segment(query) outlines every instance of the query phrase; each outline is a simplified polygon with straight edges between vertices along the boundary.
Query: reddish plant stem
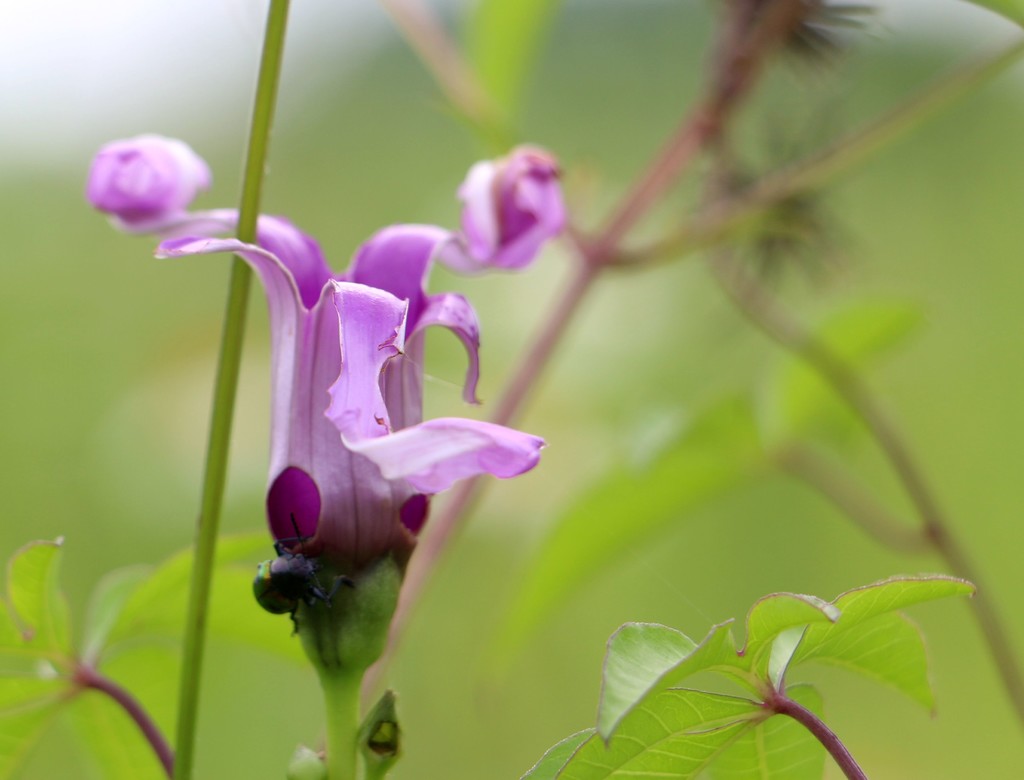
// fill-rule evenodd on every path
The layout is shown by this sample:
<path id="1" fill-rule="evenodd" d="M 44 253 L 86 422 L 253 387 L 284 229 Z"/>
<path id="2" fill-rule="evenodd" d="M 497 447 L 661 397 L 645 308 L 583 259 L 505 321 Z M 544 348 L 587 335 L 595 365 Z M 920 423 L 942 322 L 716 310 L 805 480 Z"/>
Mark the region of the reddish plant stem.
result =
<path id="1" fill-rule="evenodd" d="M 150 746 L 163 767 L 168 777 L 173 777 L 174 754 L 168 743 L 154 722 L 139 702 L 126 690 L 89 665 L 82 664 L 77 668 L 73 680 L 82 688 L 95 690 L 105 694 L 118 704 L 135 723 Z"/>
<path id="2" fill-rule="evenodd" d="M 970 581 L 977 587 L 972 610 L 1018 719 L 1024 724 L 1024 681 L 1012 643 L 1001 619 L 990 599 L 989 592 L 962 545 L 952 533 L 950 524 L 903 437 L 868 387 L 853 369 L 775 301 L 767 289 L 724 254 L 720 254 L 712 268 L 723 290 L 752 324 L 783 348 L 798 355 L 820 375 L 861 421 L 887 460 L 903 487 L 921 522 L 920 534 L 928 545 L 943 558 L 953 573 Z"/>
<path id="3" fill-rule="evenodd" d="M 580 262 L 571 281 L 519 365 L 497 405 L 490 421 L 507 425 L 515 419 L 565 333 L 570 322 L 601 272 L 615 261 L 623 239 L 704 149 L 720 136 L 728 118 L 755 81 L 765 57 L 772 52 L 807 11 L 802 0 L 775 0 L 756 21 L 741 8 L 724 22 L 706 96 L 684 120 L 652 162 L 646 168 L 594 240 L 569 230 L 568 234 Z M 368 695 L 375 687 L 437 562 L 464 521 L 482 486 L 478 479 L 470 479 L 454 488 L 441 513 L 431 519 L 407 570 L 384 657 L 365 675 L 364 690 Z"/>
<path id="4" fill-rule="evenodd" d="M 811 732 L 826 749 L 849 780 L 867 780 L 867 776 L 857 763 L 846 747 L 834 732 L 815 714 L 795 701 L 778 692 L 773 692 L 772 696 L 763 702 L 763 706 L 773 713 L 790 717 L 798 722 Z"/>

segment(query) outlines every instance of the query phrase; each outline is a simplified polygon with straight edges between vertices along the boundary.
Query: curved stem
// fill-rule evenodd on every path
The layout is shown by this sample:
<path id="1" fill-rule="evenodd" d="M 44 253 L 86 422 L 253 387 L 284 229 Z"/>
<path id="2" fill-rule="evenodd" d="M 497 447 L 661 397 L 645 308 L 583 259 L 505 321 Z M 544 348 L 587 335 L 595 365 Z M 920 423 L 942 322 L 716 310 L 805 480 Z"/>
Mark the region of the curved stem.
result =
<path id="1" fill-rule="evenodd" d="M 74 676 L 74 681 L 83 688 L 95 690 L 105 694 L 118 704 L 135 723 L 159 760 L 169 778 L 173 776 L 174 754 L 159 729 L 139 702 L 125 689 L 103 675 L 93 667 L 83 664 L 78 667 Z"/>
<path id="2" fill-rule="evenodd" d="M 246 316 L 251 273 L 243 261 L 235 258 L 232 263 L 227 303 L 215 384 L 208 443 L 183 645 L 176 741 L 175 780 L 191 778 L 208 605 L 227 467 L 228 452 Z M 245 242 L 254 242 L 271 125 L 277 92 L 289 4 L 289 0 L 271 0 L 250 135 L 239 216 L 238 237 Z"/>
<path id="3" fill-rule="evenodd" d="M 375 687 L 382 670 L 404 631 L 413 608 L 417 602 L 437 561 L 448 546 L 470 508 L 478 498 L 484 484 L 478 477 L 459 482 L 452 490 L 440 514 L 430 520 L 426 534 L 419 541 L 404 578 L 398 605 L 391 626 L 387 650 L 382 660 L 373 666 L 366 677 L 367 694 Z M 549 317 L 526 352 L 500 400 L 492 417 L 493 422 L 506 425 L 514 420 L 541 373 L 550 360 L 568 326 L 599 274 L 601 267 L 587 262 L 580 262 L 570 282 L 552 309 Z"/>
<path id="4" fill-rule="evenodd" d="M 705 148 L 719 137 L 728 119 L 753 85 L 767 55 L 775 48 L 803 6 L 796 0 L 787 0 L 774 5 L 770 13 L 763 14 L 761 27 L 743 28 L 743 35 L 733 36 L 730 26 L 723 33 L 722 57 L 709 82 L 706 99 L 686 117 L 610 216 L 604 229 L 592 240 L 571 230 L 567 232 L 580 262 L 571 281 L 514 373 L 492 416 L 492 423 L 508 424 L 515 419 L 565 333 L 568 325 L 601 272 L 615 260 L 622 240 Z M 414 604 L 418 601 L 434 565 L 464 521 L 483 484 L 476 477 L 455 487 L 442 513 L 431 520 L 406 573 L 384 656 L 371 668 L 364 681 L 367 693 L 375 688 L 384 667 L 402 635 Z"/>
<path id="5" fill-rule="evenodd" d="M 810 731 L 826 749 L 849 780 L 867 780 L 867 776 L 835 733 L 815 714 L 795 701 L 778 692 L 774 692 L 764 703 L 765 708 L 777 714 L 784 715 L 794 719 Z"/>
<path id="6" fill-rule="evenodd" d="M 974 583 L 978 590 L 973 602 L 973 611 L 1009 698 L 1020 720 L 1024 725 L 1024 683 L 1018 658 L 1001 619 L 990 601 L 990 596 L 962 545 L 953 535 L 950 524 L 903 437 L 858 374 L 779 305 L 762 285 L 723 253 L 711 265 L 719 284 L 750 322 L 785 349 L 798 355 L 820 375 L 861 421 L 884 455 L 901 483 L 921 522 L 923 535 L 929 545 L 942 556 L 953 573 Z"/>

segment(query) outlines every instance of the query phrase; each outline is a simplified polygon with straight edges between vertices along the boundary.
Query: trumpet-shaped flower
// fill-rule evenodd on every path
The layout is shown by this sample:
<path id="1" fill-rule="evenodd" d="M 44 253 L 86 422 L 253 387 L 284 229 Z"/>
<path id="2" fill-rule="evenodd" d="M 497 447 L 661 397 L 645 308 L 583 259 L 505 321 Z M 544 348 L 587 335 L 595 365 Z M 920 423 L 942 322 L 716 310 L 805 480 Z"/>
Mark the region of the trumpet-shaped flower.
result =
<path id="1" fill-rule="evenodd" d="M 187 238 L 164 241 L 158 253 L 164 257 L 234 251 L 255 269 L 267 292 L 272 333 L 273 394 L 270 479 L 267 508 L 271 530 L 277 539 L 294 536 L 292 516 L 303 536 L 313 537 L 303 548 L 310 554 L 323 554 L 356 568 L 389 551 L 407 555 L 425 519 L 429 496 L 450 486 L 457 479 L 485 473 L 511 478 L 537 465 L 542 439 L 497 425 L 459 418 L 445 418 L 422 422 L 422 367 L 423 331 L 432 324 L 448 328 L 465 343 L 470 359 L 464 395 L 472 400 L 477 378 L 478 325 L 475 313 L 466 300 L 457 294 L 427 295 L 422 288 L 433 258 L 450 235 L 436 227 L 396 226 L 379 232 L 359 252 L 348 274 L 342 277 L 324 276 L 316 301 L 305 300 L 289 260 L 260 247 L 229 239 Z"/>
<path id="2" fill-rule="evenodd" d="M 403 225 L 382 229 L 359 249 L 347 274 L 332 274 L 316 242 L 282 218 L 262 216 L 258 224 L 258 245 L 215 236 L 232 228 L 238 219 L 233 209 L 188 213 L 178 200 L 145 223 L 165 238 L 156 255 L 174 257 L 229 252 L 242 257 L 255 271 L 267 294 L 271 326 L 272 398 L 269 488 L 265 505 L 274 538 L 309 537 L 301 546 L 306 555 L 322 555 L 351 571 L 389 552 L 402 560 L 410 553 L 427 515 L 430 497 L 459 479 L 487 473 L 507 479 L 535 467 L 544 440 L 506 427 L 458 417 L 422 421 L 424 330 L 432 325 L 447 328 L 463 342 L 469 358 L 463 398 L 474 403 L 478 371 L 479 325 L 473 308 L 460 294 L 429 295 L 424 288 L 433 262 L 456 242 L 451 233 L 432 226 Z M 120 210 L 104 207 L 124 229 L 141 232 Z"/>

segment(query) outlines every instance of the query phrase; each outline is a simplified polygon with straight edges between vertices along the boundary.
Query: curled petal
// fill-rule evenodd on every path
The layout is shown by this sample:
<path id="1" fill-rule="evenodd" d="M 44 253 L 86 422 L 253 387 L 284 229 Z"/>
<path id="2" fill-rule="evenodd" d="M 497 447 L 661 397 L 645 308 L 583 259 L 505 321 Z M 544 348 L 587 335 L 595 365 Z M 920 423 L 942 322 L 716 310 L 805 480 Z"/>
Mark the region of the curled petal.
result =
<path id="1" fill-rule="evenodd" d="M 342 434 L 346 446 L 377 464 L 386 480 L 404 479 L 421 493 L 432 494 L 447 489 L 457 480 L 486 473 L 502 478 L 510 478 L 530 470 L 538 463 L 544 439 L 495 424 L 460 418 L 437 418 L 382 437 L 358 441 Z"/>
<path id="2" fill-rule="evenodd" d="M 380 230 L 360 247 L 355 256 L 347 276 L 350 281 L 387 291 L 399 299 L 409 301 L 408 326 L 410 333 L 415 329 L 424 309 L 428 304 L 425 287 L 433 259 L 452 238 L 451 233 L 435 226 L 419 225 L 395 225 Z"/>
<path id="3" fill-rule="evenodd" d="M 429 297 L 427 306 L 417 323 L 415 333 L 433 325 L 445 327 L 452 331 L 462 342 L 466 349 L 469 362 L 462 396 L 467 403 L 477 404 L 476 391 L 479 375 L 479 360 L 480 330 L 477 315 L 470 303 L 462 296 L 453 292 Z"/>
<path id="4" fill-rule="evenodd" d="M 325 414 L 343 435 L 355 440 L 385 436 L 390 429 L 390 421 L 380 385 L 381 375 L 388 361 L 402 352 L 404 344 L 407 304 L 385 291 L 359 284 L 343 282 L 332 282 L 333 293 L 340 323 L 341 355 L 341 372 L 337 380 L 329 389 L 330 403 Z"/>
<path id="5" fill-rule="evenodd" d="M 126 229 L 135 231 L 183 212 L 200 191 L 208 189 L 211 182 L 211 174 L 205 162 L 185 142 L 157 135 L 144 135 L 133 138 L 111 142 L 102 147 L 93 160 L 87 182 L 86 197 L 94 207 L 111 215 Z"/>
<path id="6" fill-rule="evenodd" d="M 275 341 L 286 332 L 295 332 L 301 307 L 298 287 L 290 272 L 274 254 L 258 246 L 247 244 L 236 239 L 200 238 L 186 237 L 162 242 L 155 253 L 158 258 L 166 258 L 226 252 L 237 254 L 252 266 L 261 280 L 266 291 L 272 324 L 272 331 Z"/>

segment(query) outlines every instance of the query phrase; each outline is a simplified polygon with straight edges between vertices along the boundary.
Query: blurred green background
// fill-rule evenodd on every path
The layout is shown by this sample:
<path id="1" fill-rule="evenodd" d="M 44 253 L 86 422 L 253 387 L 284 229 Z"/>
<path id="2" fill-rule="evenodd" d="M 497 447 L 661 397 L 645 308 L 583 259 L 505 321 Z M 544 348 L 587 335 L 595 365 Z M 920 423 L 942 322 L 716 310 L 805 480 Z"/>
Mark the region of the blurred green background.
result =
<path id="1" fill-rule="evenodd" d="M 443 562 L 388 676 L 399 692 L 406 743 L 395 778 L 518 778 L 553 742 L 593 722 L 605 639 L 624 620 L 662 621 L 697 637 L 770 591 L 789 590 L 827 596 L 892 574 L 942 570 L 937 559 L 904 559 L 879 548 L 808 490 L 782 477 L 765 479 L 679 520 L 668 534 L 632 548 L 559 611 L 501 677 L 488 672 L 488 647 L 524 568 L 562 507 L 601 476 L 651 425 L 693 411 L 729 392 L 754 392 L 779 355 L 735 314 L 696 258 L 640 274 L 607 275 L 573 326 L 520 426 L 549 440 L 541 468 L 521 479 L 492 485 L 467 532 Z M 119 236 L 81 198 L 88 157 L 72 165 L 29 166 L 8 162 L 0 180 L 0 209 L 6 260 L 0 267 L 0 363 L 3 373 L 0 553 L 5 557 L 29 539 L 66 536 L 63 582 L 79 619 L 98 580 L 116 566 L 157 562 L 191 542 L 228 263 L 214 257 L 181 262 L 151 260 L 152 240 Z M 920 305 L 925 325 L 870 377 L 906 433 L 1006 618 L 1016 647 L 1024 648 L 1021 499 L 1024 444 L 1020 222 L 1024 207 L 1024 91 L 1019 70 L 961 102 L 832 187 L 822 201 L 839 270 L 818 283 L 790 283 L 786 297 L 809 322 L 847 303 L 881 297 Z M 265 210 L 287 215 L 319 239 L 337 270 L 372 231 L 391 222 L 457 223 L 454 189 L 484 148 L 448 110 L 415 57 L 392 34 L 353 64 L 290 54 L 272 155 Z M 524 138 L 552 149 L 564 163 L 567 190 L 580 224 L 594 225 L 674 126 L 696 91 L 712 16 L 706 7 L 677 2 L 577 3 L 559 12 L 527 85 L 521 124 Z M 830 723 L 873 778 L 1011 778 L 1024 763 L 1024 741 L 964 602 L 926 605 L 914 613 L 928 637 L 939 706 L 935 718 L 895 693 L 830 670 L 816 670 Z M 745 156 L 764 166 L 807 150 L 871 117 L 986 42 L 892 33 L 880 25 L 832 68 L 782 61 L 741 117 Z M 268 653 L 215 639 L 206 666 L 197 777 L 279 778 L 295 744 L 317 742 L 321 702 L 312 671 Z M 566 257 L 555 247 L 528 274 L 464 279 L 438 272 L 433 289 L 462 291 L 475 303 L 484 325 L 483 415 L 566 274 Z M 254 291 L 224 521 L 227 533 L 261 528 L 266 473 L 268 344 L 263 298 Z M 119 135 L 148 131 L 184 136 L 209 161 L 218 183 L 200 207 L 236 202 L 248 93 L 216 114 L 198 118 L 183 105 L 160 126 L 128 124 Z M 22 778 L 95 777 L 63 718 L 32 753 Z M 475 414 L 459 405 L 460 348 L 443 335 L 432 340 L 427 414 Z M 136 691 L 170 734 L 176 680 L 152 671 L 144 656 L 114 660 L 108 671 Z M 871 444 L 857 440 L 845 455 L 876 492 L 904 515 L 910 510 Z M 288 620 L 267 617 L 267 631 L 290 632 Z"/>

